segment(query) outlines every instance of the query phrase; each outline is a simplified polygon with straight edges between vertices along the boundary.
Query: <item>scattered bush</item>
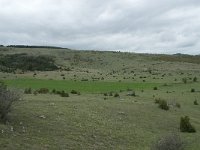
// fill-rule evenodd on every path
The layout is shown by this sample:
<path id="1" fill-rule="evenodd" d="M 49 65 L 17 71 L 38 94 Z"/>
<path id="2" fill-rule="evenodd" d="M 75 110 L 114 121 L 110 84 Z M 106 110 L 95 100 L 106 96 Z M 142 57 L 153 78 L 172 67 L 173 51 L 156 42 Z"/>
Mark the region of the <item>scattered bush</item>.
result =
<path id="1" fill-rule="evenodd" d="M 108 94 L 106 93 L 104 93 L 104 96 L 108 96 Z"/>
<path id="2" fill-rule="evenodd" d="M 111 92 L 109 92 L 109 96 L 113 96 L 113 93 Z"/>
<path id="3" fill-rule="evenodd" d="M 71 93 L 72 94 L 76 94 L 79 93 L 75 90 L 72 90 Z"/>
<path id="4" fill-rule="evenodd" d="M 132 89 L 128 88 L 127 87 L 127 91 L 132 91 Z"/>
<path id="5" fill-rule="evenodd" d="M 37 93 L 41 94 L 45 94 L 49 93 L 49 89 L 45 88 L 40 88 L 42 89 L 37 90 Z"/>
<path id="6" fill-rule="evenodd" d="M 31 88 L 27 88 L 24 90 L 24 94 L 32 94 L 32 89 Z"/>
<path id="7" fill-rule="evenodd" d="M 196 99 L 194 102 L 194 105 L 198 105 L 198 103 Z"/>
<path id="8" fill-rule="evenodd" d="M 158 88 L 156 87 L 154 87 L 153 90 L 158 90 Z"/>
<path id="9" fill-rule="evenodd" d="M 191 92 L 194 93 L 195 91 L 194 87 L 193 89 L 192 87 Z"/>
<path id="10" fill-rule="evenodd" d="M 160 98 L 156 98 L 155 101 L 156 104 L 158 104 L 162 101 L 161 100 Z"/>
<path id="11" fill-rule="evenodd" d="M 186 84 L 187 82 L 187 78 L 182 78 L 183 83 Z"/>
<path id="12" fill-rule="evenodd" d="M 69 97 L 69 94 L 67 92 L 63 91 L 58 91 L 54 89 L 52 90 L 52 94 L 56 94 L 61 96 L 62 97 Z M 77 94 L 80 94 L 78 91 Z"/>
<path id="13" fill-rule="evenodd" d="M 62 97 L 69 97 L 69 94 L 64 91 L 62 91 L 60 95 Z"/>
<path id="14" fill-rule="evenodd" d="M 197 82 L 197 77 L 194 77 L 193 80 L 193 82 Z"/>
<path id="15" fill-rule="evenodd" d="M 81 81 L 90 81 L 87 79 L 81 79 Z"/>
<path id="16" fill-rule="evenodd" d="M 8 113 L 10 112 L 11 108 L 11 107 L 13 103 L 14 102 L 20 99 L 20 94 L 15 91 L 11 91 L 7 89 L 7 85 L 6 87 L 3 83 L 0 83 L 0 120 L 5 123 L 7 120 L 8 122 Z"/>
<path id="17" fill-rule="evenodd" d="M 160 100 L 159 103 L 159 108 L 163 109 L 164 110 L 169 110 L 169 107 L 166 101 L 164 100 Z"/>
<path id="18" fill-rule="evenodd" d="M 183 132 L 187 132 L 191 133 L 196 132 L 196 129 L 192 126 L 190 122 L 190 118 L 187 116 L 183 117 L 181 117 L 180 122 L 180 131 Z"/>
<path id="19" fill-rule="evenodd" d="M 116 94 L 115 92 L 114 97 L 119 97 L 120 96 L 117 92 Z"/>
<path id="20" fill-rule="evenodd" d="M 54 88 L 52 91 L 53 94 L 56 94 L 56 90 Z"/>
<path id="21" fill-rule="evenodd" d="M 152 147 L 151 150 L 182 150 L 184 149 L 184 145 L 179 135 L 174 134 L 170 134 L 166 136 L 161 138 L 158 140 L 156 142 Z"/>
<path id="22" fill-rule="evenodd" d="M 33 94 L 36 95 L 39 93 L 36 91 L 34 91 Z"/>
<path id="23" fill-rule="evenodd" d="M 181 107 L 180 103 L 176 103 L 176 105 L 174 105 L 178 108 L 182 108 Z"/>

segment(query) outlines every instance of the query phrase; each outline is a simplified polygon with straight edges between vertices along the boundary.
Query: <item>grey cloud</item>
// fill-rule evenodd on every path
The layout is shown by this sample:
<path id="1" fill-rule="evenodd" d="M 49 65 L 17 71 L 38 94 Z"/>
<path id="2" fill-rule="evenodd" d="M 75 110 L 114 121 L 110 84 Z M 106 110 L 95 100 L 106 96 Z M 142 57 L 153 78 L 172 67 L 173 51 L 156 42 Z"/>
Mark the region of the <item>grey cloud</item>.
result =
<path id="1" fill-rule="evenodd" d="M 51 45 L 67 47 L 77 49 L 117 50 L 136 52 L 165 53 L 181 53 L 200 54 L 200 46 L 199 42 L 200 38 L 199 30 L 200 26 L 200 0 L 150 0 L 80 0 L 9 0 L 0 0 L 0 40 L 2 44 L 18 44 Z"/>

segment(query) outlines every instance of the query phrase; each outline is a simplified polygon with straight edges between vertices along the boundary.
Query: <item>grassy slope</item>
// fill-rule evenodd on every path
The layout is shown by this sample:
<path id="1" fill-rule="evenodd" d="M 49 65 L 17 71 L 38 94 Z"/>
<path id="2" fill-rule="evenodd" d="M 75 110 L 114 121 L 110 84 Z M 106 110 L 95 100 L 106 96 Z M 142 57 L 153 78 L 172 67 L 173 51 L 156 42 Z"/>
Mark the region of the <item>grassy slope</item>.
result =
<path id="1" fill-rule="evenodd" d="M 195 75 L 200 79 L 200 65 L 181 62 L 164 62 L 160 60 L 154 60 L 157 56 L 121 53 L 106 52 L 102 53 L 98 52 L 84 52 L 64 50 L 42 49 L 7 49 L 1 53 L 8 54 L 25 52 L 31 55 L 54 55 L 57 63 L 67 67 L 72 67 L 72 71 L 44 72 L 37 72 L 37 76 L 32 79 L 34 73 L 30 72 L 23 74 L 12 74 L 0 73 L 0 77 L 5 80 L 6 83 L 12 87 L 24 88 L 31 87 L 35 89 L 44 87 L 70 91 L 72 89 L 81 90 L 81 96 L 72 95 L 68 98 L 64 98 L 54 95 L 24 95 L 23 99 L 15 104 L 10 115 L 11 122 L 7 125 L 0 125 L 1 132 L 0 141 L 0 148 L 3 149 L 98 149 L 127 149 L 148 150 L 152 142 L 159 137 L 171 132 L 179 132 L 179 121 L 180 117 L 186 115 L 190 116 L 192 124 L 196 127 L 198 133 L 192 134 L 184 133 L 180 133 L 182 137 L 187 144 L 187 149 L 192 150 L 199 150 L 200 146 L 199 142 L 200 136 L 200 120 L 199 118 L 200 110 L 199 106 L 193 105 L 193 101 L 200 98 L 200 82 L 192 83 L 192 79 Z M 172 108 L 168 111 L 164 111 L 158 108 L 154 101 L 153 96 L 163 98 L 170 102 L 177 102 L 181 104 L 181 108 Z M 103 94 L 97 93 L 124 90 L 128 88 L 132 88 L 136 90 L 137 97 L 128 97 L 126 91 L 119 93 L 121 98 L 108 97 L 105 101 Z M 85 61 L 84 59 L 77 64 L 73 64 L 73 56 L 78 53 L 83 58 L 89 58 Z M 106 80 L 93 82 L 91 77 L 102 77 Z M 187 76 L 189 83 L 183 84 L 181 79 Z M 81 82 L 81 78 L 88 78 L 89 82 Z M 190 92 L 191 88 L 195 88 L 197 92 L 193 93 Z M 151 88 L 157 85 L 159 90 L 156 91 Z M 65 74 L 66 80 L 63 80 L 61 74 Z M 169 86 L 162 86 L 165 82 Z M 79 76 L 74 78 L 74 73 Z M 43 114 L 46 118 L 40 118 Z M 153 70 L 150 74 L 148 69 Z M 14 131 L 10 130 L 13 125 Z M 139 78 L 144 75 L 146 78 Z M 140 91 L 144 88 L 144 92 Z"/>

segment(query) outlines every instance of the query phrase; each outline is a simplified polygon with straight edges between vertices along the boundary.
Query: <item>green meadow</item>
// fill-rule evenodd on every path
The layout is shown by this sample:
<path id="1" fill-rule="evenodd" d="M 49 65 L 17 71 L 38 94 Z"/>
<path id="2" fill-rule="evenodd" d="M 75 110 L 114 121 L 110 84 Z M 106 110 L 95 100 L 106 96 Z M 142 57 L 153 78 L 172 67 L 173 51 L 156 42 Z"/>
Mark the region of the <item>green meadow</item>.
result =
<path id="1" fill-rule="evenodd" d="M 12 87 L 25 89 L 26 88 L 38 89 L 43 88 L 47 88 L 51 90 L 55 89 L 58 90 L 64 90 L 69 92 L 72 90 L 76 90 L 81 92 L 92 93 L 108 92 L 108 91 L 112 92 L 117 92 L 121 90 L 125 90 L 130 89 L 138 90 L 153 89 L 153 87 L 158 87 L 162 85 L 161 83 L 140 83 L 120 82 L 116 82 L 92 81 L 85 81 L 57 80 L 51 80 L 31 79 L 16 79 L 14 80 L 3 80 L 8 86 Z"/>

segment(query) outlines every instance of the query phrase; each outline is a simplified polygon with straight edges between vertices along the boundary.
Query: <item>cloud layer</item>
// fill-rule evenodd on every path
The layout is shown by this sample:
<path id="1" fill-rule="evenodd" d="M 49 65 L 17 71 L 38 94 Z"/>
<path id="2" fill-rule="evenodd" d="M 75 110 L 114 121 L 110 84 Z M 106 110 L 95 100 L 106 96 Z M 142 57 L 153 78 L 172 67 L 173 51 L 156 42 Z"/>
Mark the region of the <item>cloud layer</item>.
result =
<path id="1" fill-rule="evenodd" d="M 177 53 L 200 54 L 200 0 L 150 0 L 78 0 L 0 0 L 0 21 L 0 43 L 7 45 L 12 44 L 46 45 L 50 45 L 67 47 L 75 49 L 115 50 L 130 51 L 130 52 L 165 53 Z"/>

